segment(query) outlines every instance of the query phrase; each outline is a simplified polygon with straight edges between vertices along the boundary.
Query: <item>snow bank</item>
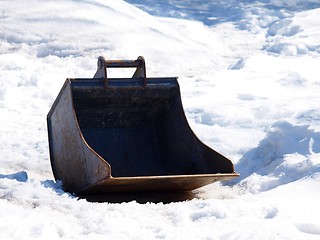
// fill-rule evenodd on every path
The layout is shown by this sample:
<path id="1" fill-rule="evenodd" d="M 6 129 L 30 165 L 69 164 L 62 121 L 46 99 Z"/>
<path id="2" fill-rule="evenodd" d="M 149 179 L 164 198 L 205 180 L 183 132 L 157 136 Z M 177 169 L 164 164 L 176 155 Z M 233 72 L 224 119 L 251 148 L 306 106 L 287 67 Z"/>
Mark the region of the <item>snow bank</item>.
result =
<path id="1" fill-rule="evenodd" d="M 319 33 L 316 28 L 318 21 L 317 17 L 320 12 L 318 8 L 313 10 L 305 11 L 297 14 L 293 17 L 288 17 L 275 22 L 270 26 L 267 32 L 267 42 L 265 46 L 265 49 L 270 52 L 290 56 L 292 56 L 304 54 L 308 54 L 312 55 L 320 53 L 320 46 L 318 42 L 313 40 L 319 38 Z"/>
<path id="2" fill-rule="evenodd" d="M 317 28 L 320 4 L 316 0 L 300 1 L 200 1 L 196 4 L 192 1 L 161 1 L 134 1 L 139 7 L 163 16 L 156 17 L 125 2 L 112 0 L 108 1 L 93 0 L 29 1 L 16 0 L 12 1 L 0 1 L 0 228 L 0 239 L 41 239 L 48 238 L 61 239 L 157 239 L 318 239 L 320 234 L 319 203 L 320 119 L 319 48 L 320 32 Z M 96 69 L 96 61 L 99 54 L 111 59 L 133 59 L 142 54 L 146 59 L 148 76 L 178 76 L 182 94 L 182 99 L 189 123 L 200 139 L 213 148 L 233 160 L 237 172 L 242 175 L 239 179 L 222 185 L 217 183 L 195 191 L 196 199 L 167 204 L 159 203 L 139 204 L 135 201 L 117 204 L 88 202 L 63 191 L 62 183 L 53 181 L 49 158 L 46 123 L 46 116 L 65 79 L 69 77 L 92 77 Z M 185 19 L 169 18 L 173 16 Z"/>
<path id="3" fill-rule="evenodd" d="M 242 174 L 240 180 L 243 179 L 239 184 L 242 188 L 243 186 L 251 192 L 255 192 L 266 191 L 281 185 L 307 177 L 319 172 L 320 168 L 320 133 L 309 129 L 307 125 L 294 125 L 285 121 L 280 121 L 273 124 L 273 125 L 265 138 L 261 140 L 258 146 L 244 154 L 242 158 L 236 166 Z"/>

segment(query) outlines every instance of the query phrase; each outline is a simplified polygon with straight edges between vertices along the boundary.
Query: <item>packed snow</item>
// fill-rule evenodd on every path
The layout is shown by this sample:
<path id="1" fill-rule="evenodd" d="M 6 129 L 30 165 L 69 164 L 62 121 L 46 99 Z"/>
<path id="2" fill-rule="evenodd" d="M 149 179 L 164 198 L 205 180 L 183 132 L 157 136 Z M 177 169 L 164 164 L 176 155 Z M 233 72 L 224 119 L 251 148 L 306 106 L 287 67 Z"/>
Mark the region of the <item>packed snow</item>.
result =
<path id="1" fill-rule="evenodd" d="M 1 0 L 0 5 L 0 210 L 0 239 L 251 239 L 320 239 L 320 79 L 320 4 L 318 0 L 231 0 L 215 1 L 193 0 L 179 1 L 103 0 L 61 0 L 57 1 L 31 0 Z M 143 204 L 136 201 L 114 203 L 108 202 L 91 202 L 64 191 L 62 183 L 54 180 L 50 164 L 46 123 L 46 116 L 66 77 L 92 77 L 96 70 L 97 57 L 101 55 L 108 59 L 135 59 L 141 55 L 146 58 L 147 76 L 152 77 L 178 76 L 184 109 L 190 125 L 199 138 L 209 146 L 232 160 L 240 177 L 232 181 L 212 184 L 194 191 L 192 198 L 168 203 L 152 201 Z M 128 73 L 115 71 L 114 76 Z"/>

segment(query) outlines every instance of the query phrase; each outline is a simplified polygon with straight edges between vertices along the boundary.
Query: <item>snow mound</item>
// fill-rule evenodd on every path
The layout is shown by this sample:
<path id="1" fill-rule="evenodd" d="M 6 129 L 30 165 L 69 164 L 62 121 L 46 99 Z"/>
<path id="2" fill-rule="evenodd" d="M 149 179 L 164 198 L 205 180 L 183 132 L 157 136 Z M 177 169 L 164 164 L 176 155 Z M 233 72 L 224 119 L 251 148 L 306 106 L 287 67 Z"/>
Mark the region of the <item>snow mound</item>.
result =
<path id="1" fill-rule="evenodd" d="M 267 31 L 266 38 L 267 38 L 266 45 L 263 47 L 269 52 L 283 55 L 292 56 L 310 53 L 315 54 L 320 54 L 320 46 L 319 42 L 313 40 L 315 37 L 319 37 L 320 33 L 317 27 L 320 20 L 320 9 L 315 9 L 313 10 L 305 11 L 283 19 L 276 21 L 270 25 Z"/>
<path id="2" fill-rule="evenodd" d="M 274 123 L 264 139 L 260 141 L 259 146 L 244 154 L 242 158 L 236 166 L 236 170 L 241 173 L 241 177 L 238 181 L 240 186 L 250 191 L 255 193 L 269 190 L 276 187 L 311 175 L 320 171 L 320 133 L 310 129 L 308 125 L 294 125 L 286 121 L 278 121 Z"/>

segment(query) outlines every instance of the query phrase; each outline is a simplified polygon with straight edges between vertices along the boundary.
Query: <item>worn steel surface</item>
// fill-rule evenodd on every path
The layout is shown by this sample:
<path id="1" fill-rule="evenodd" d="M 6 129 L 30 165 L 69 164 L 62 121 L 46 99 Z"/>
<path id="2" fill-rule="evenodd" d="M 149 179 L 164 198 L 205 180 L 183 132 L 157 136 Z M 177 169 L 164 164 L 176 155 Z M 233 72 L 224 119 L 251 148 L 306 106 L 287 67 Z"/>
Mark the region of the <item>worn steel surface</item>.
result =
<path id="1" fill-rule="evenodd" d="M 87 143 L 83 137 L 77 121 L 72 101 L 71 81 L 67 79 L 59 94 L 48 115 L 47 121 L 48 125 L 49 143 L 50 157 L 53 173 L 56 179 L 62 180 L 65 187 L 68 191 L 74 192 L 78 192 L 87 187 L 94 184 L 102 179 L 110 177 L 111 172 L 110 165 L 95 152 Z"/>
<path id="2" fill-rule="evenodd" d="M 231 161 L 202 143 L 191 130 L 184 114 L 177 78 L 146 78 L 144 59 L 140 57 L 134 61 L 109 61 L 99 58 L 97 72 L 94 79 L 67 79 L 51 109 L 47 117 L 48 125 L 49 143 L 51 164 L 55 178 L 63 181 L 64 188 L 70 192 L 81 193 L 155 191 L 190 190 L 217 181 L 230 179 L 239 176 L 235 172 Z M 106 77 L 106 67 L 137 67 L 133 78 L 111 79 Z"/>
<path id="3" fill-rule="evenodd" d="M 232 179 L 239 175 L 235 173 L 231 173 L 229 174 L 205 174 L 183 175 L 156 176 L 124 177 L 113 177 L 103 180 L 92 186 L 82 191 L 81 194 L 93 194 L 98 192 L 101 193 L 111 193 L 134 192 L 149 192 L 161 191 L 165 192 L 172 191 L 189 191 L 217 181 L 224 181 Z"/>

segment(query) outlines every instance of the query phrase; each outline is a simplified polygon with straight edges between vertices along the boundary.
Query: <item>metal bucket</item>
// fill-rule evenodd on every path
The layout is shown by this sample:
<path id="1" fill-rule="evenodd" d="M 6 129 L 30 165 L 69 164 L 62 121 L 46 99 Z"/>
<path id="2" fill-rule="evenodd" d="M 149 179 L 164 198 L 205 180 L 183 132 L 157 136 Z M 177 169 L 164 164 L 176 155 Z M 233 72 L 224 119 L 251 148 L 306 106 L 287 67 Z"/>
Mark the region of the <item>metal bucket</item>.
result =
<path id="1" fill-rule="evenodd" d="M 167 191 L 182 191 L 191 190 L 221 180 L 228 180 L 238 176 L 231 161 L 202 143 L 194 134 L 188 124 L 183 110 L 177 78 L 146 78 L 145 63 L 141 56 L 137 60 L 119 61 L 106 60 L 100 56 L 98 63 L 98 69 L 93 79 L 67 79 L 47 116 L 51 165 L 55 178 L 63 181 L 64 188 L 68 191 L 80 194 L 112 192 Z M 107 70 L 110 66 L 114 68 L 133 67 L 137 69 L 132 78 L 107 78 Z"/>

